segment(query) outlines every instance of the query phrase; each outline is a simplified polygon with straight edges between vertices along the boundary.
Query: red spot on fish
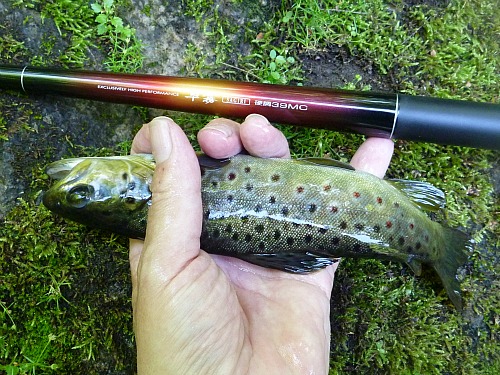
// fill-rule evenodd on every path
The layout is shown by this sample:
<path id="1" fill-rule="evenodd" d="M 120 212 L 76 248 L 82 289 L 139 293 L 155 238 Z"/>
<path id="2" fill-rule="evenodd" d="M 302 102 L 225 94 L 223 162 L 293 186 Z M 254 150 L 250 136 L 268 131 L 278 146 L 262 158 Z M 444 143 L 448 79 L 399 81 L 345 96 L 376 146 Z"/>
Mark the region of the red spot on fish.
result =
<path id="1" fill-rule="evenodd" d="M 230 180 L 234 180 L 236 178 L 236 174 L 232 172 L 228 174 L 228 179 Z"/>
<path id="2" fill-rule="evenodd" d="M 355 198 L 359 198 L 360 197 L 360 193 L 358 192 L 354 192 L 353 195 Z"/>
<path id="3" fill-rule="evenodd" d="M 391 221 L 387 221 L 386 224 L 386 226 L 387 228 L 391 228 L 392 226 L 392 222 Z"/>
<path id="4" fill-rule="evenodd" d="M 325 191 L 329 191 L 331 189 L 331 185 L 326 185 L 324 186 L 323 187 L 324 192 Z"/>
<path id="5" fill-rule="evenodd" d="M 297 188 L 297 192 L 300 193 L 301 193 L 305 190 L 304 189 L 302 186 L 298 186 Z"/>
<path id="6" fill-rule="evenodd" d="M 410 223 L 409 226 L 410 229 L 414 229 L 414 224 L 412 223 Z"/>
<path id="7" fill-rule="evenodd" d="M 377 202 L 378 204 L 382 204 L 383 201 L 381 197 L 377 197 Z"/>
<path id="8" fill-rule="evenodd" d="M 338 208 L 336 206 L 332 206 L 331 211 L 333 213 L 334 213 L 338 212 Z"/>

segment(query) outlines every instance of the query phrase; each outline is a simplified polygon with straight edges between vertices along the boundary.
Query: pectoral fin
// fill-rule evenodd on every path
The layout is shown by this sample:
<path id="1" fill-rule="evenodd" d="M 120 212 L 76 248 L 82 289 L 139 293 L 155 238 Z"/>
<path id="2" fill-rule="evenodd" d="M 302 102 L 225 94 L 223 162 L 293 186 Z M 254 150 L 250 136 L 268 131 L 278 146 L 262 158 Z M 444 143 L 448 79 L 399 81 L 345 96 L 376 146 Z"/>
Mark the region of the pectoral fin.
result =
<path id="1" fill-rule="evenodd" d="M 324 268 L 339 261 L 339 259 L 333 258 L 328 258 L 310 253 L 306 252 L 307 253 L 283 253 L 261 254 L 246 254 L 238 255 L 239 258 L 253 264 L 268 268 L 271 268 L 293 273 L 306 273 L 319 270 Z"/>

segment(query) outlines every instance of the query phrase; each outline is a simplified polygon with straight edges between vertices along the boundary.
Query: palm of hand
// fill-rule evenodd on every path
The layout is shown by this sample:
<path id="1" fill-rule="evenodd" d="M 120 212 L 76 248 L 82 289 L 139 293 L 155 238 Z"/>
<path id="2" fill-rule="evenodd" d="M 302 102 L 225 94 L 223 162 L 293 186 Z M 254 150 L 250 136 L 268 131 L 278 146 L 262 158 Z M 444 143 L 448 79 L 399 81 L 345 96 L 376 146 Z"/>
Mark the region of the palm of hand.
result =
<path id="1" fill-rule="evenodd" d="M 298 374 L 325 373 L 328 367 L 329 333 L 329 304 L 333 269 L 322 271 L 311 276 L 298 276 L 260 268 L 238 260 L 215 256 L 215 262 L 207 253 L 201 252 L 199 256 L 191 261 L 163 290 L 159 290 L 157 297 L 163 303 L 145 320 L 158 322 L 151 332 L 141 331 L 137 336 L 138 343 L 143 336 L 150 342 L 156 342 L 155 350 L 149 351 L 147 357 L 139 358 L 143 363 L 155 364 L 156 372 L 160 367 L 165 373 L 180 374 L 273 374 L 294 373 Z M 134 314 L 141 314 L 141 309 L 137 308 Z M 136 301 L 135 306 L 141 306 L 142 301 Z"/>
<path id="2" fill-rule="evenodd" d="M 143 374 L 275 374 L 293 373 L 302 374 L 327 373 L 329 348 L 329 305 L 335 265 L 310 275 L 293 275 L 252 265 L 234 258 L 211 256 L 200 249 L 199 242 L 201 230 L 201 201 L 199 187 L 199 169 L 191 147 L 179 128 L 163 119 L 162 129 L 157 125 L 143 128 L 134 141 L 133 150 L 137 152 L 153 152 L 158 163 L 152 187 L 154 201 L 150 211 L 146 241 L 131 241 L 130 257 L 133 287 L 134 327 L 136 334 L 138 357 L 138 373 Z M 221 150 L 228 155 L 236 154 L 243 144 L 247 150 L 257 156 L 287 156 L 288 150 L 284 137 L 272 127 L 258 123 L 261 119 L 247 119 L 238 133 L 236 123 L 219 123 L 211 128 L 215 133 L 198 138 L 202 147 L 212 157 L 224 157 L 216 150 Z M 364 153 L 355 162 L 366 170 L 364 157 Z M 220 137 L 221 126 L 234 133 Z M 391 150 L 387 145 L 386 152 L 390 157 Z M 388 161 L 378 169 L 385 170 Z M 253 127 L 252 131 L 245 135 L 245 130 Z M 163 132 L 169 126 L 169 135 Z M 206 150 L 215 144 L 215 150 Z"/>

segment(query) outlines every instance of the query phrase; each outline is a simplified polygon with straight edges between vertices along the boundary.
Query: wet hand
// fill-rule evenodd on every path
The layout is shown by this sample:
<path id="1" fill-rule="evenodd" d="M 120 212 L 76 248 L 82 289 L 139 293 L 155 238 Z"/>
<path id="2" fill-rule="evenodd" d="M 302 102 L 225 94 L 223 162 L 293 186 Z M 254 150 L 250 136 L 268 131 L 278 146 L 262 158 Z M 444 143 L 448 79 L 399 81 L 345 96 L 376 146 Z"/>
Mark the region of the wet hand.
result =
<path id="1" fill-rule="evenodd" d="M 158 118 L 143 127 L 135 137 L 132 149 L 134 153 L 154 153 L 157 164 L 152 186 L 153 202 L 149 213 L 146 241 L 131 240 L 130 259 L 133 287 L 134 329 L 136 334 L 138 374 L 239 374 L 328 373 L 330 327 L 329 322 L 330 296 L 336 264 L 309 275 L 295 275 L 255 266 L 234 258 L 210 255 L 200 249 L 200 239 L 202 215 L 199 166 L 193 150 L 181 129 L 169 118 Z M 284 136 L 261 116 L 252 114 L 241 125 L 226 119 L 213 120 L 198 134 L 198 140 L 204 152 L 216 159 L 236 155 L 244 149 L 252 155 L 260 157 L 289 157 L 288 145 Z M 392 141 L 370 138 L 359 149 L 352 161 L 353 166 L 382 177 L 392 156 Z"/>

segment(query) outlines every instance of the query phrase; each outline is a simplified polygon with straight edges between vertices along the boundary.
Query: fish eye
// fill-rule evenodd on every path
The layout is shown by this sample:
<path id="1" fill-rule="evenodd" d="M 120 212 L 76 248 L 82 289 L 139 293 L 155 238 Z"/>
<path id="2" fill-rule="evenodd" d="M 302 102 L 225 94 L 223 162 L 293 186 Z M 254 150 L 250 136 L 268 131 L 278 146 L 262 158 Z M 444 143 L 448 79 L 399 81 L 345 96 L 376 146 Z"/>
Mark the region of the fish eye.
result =
<path id="1" fill-rule="evenodd" d="M 77 185 L 70 190 L 67 195 L 67 202 L 72 206 L 76 208 L 82 208 L 86 206 L 86 205 L 93 195 L 95 189 L 90 185 Z"/>

